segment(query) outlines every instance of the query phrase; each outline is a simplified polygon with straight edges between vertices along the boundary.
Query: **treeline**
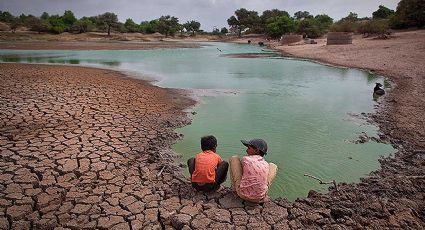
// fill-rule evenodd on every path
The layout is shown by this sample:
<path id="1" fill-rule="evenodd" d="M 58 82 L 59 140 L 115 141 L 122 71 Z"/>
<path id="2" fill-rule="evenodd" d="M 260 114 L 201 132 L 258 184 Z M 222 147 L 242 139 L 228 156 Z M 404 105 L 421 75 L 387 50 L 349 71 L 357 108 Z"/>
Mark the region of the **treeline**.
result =
<path id="1" fill-rule="evenodd" d="M 227 19 L 228 24 L 231 32 L 238 35 L 253 33 L 258 34 L 264 34 L 271 38 L 278 38 L 284 34 L 296 33 L 313 38 L 318 37 L 329 31 L 354 32 L 372 34 L 384 34 L 391 28 L 398 29 L 413 27 L 422 28 L 425 24 L 425 0 L 401 0 L 398 4 L 396 11 L 390 9 L 382 5 L 373 13 L 372 17 L 358 18 L 357 14 L 353 12 L 336 22 L 326 14 L 312 15 L 306 11 L 298 11 L 291 17 L 287 11 L 277 9 L 267 10 L 260 15 L 255 11 L 250 11 L 243 8 L 236 10 L 233 16 Z M 205 32 L 200 29 L 201 24 L 193 19 L 180 25 L 178 17 L 168 15 L 149 21 L 144 21 L 138 24 L 129 18 L 124 23 L 119 22 L 116 14 L 109 12 L 95 16 L 76 18 L 71 10 L 66 10 L 63 15 L 50 15 L 45 12 L 39 17 L 22 14 L 16 17 L 7 12 L 0 11 L 0 21 L 7 23 L 13 32 L 20 26 L 27 26 L 31 31 L 57 33 L 67 32 L 80 33 L 95 31 L 105 31 L 109 35 L 112 30 L 119 32 L 138 32 L 147 34 L 158 33 L 168 36 L 173 36 L 177 33 L 189 33 L 193 35 Z M 225 34 L 230 31 L 224 26 L 221 30 L 215 27 L 211 34 Z"/>
<path id="2" fill-rule="evenodd" d="M 139 24 L 135 23 L 132 19 L 128 19 L 123 23 L 119 22 L 116 14 L 109 12 L 95 16 L 88 17 L 84 17 L 77 19 L 72 11 L 68 10 L 62 15 L 49 15 L 46 11 L 39 17 L 22 14 L 20 16 L 16 17 L 7 12 L 0 11 L 0 21 L 8 23 L 12 31 L 15 31 L 18 27 L 23 26 L 28 27 L 31 31 L 55 33 L 58 34 L 63 32 L 82 33 L 94 31 L 105 31 L 109 35 L 112 30 L 123 33 L 128 32 L 132 33 L 137 32 L 148 34 L 159 33 L 172 36 L 178 32 L 188 32 L 192 34 L 203 32 L 200 28 L 201 24 L 195 20 L 188 21 L 184 24 L 180 24 L 178 18 L 167 15 L 151 21 L 144 21 Z M 223 33 L 227 33 L 227 29 L 225 28 L 220 31 Z M 214 33 L 221 33 L 217 29 Z"/>
<path id="3" fill-rule="evenodd" d="M 316 38 L 329 31 L 349 32 L 353 32 L 373 34 L 379 34 L 386 33 L 390 28 L 399 29 L 414 27 L 422 28 L 425 24 L 425 0 L 401 0 L 398 4 L 396 12 L 382 5 L 374 12 L 371 17 L 358 18 L 358 14 L 351 12 L 347 16 L 334 23 L 332 18 L 325 14 L 320 14 L 315 16 L 306 11 L 298 11 L 291 17 L 288 12 L 276 9 L 264 11 L 261 16 L 255 11 L 250 11 L 243 8 L 236 10 L 234 14 L 227 20 L 231 31 L 241 36 L 242 33 L 256 33 L 265 34 L 272 38 L 277 38 L 284 34 L 288 34 L 293 33 L 298 34 L 302 34 L 311 38 Z"/>

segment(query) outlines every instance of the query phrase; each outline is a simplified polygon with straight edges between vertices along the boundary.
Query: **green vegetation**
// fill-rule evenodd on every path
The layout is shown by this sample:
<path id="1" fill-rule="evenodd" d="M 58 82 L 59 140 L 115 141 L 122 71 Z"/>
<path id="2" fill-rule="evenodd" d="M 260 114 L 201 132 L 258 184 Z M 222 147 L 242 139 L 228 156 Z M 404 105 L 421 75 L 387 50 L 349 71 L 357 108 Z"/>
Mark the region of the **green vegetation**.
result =
<path id="1" fill-rule="evenodd" d="M 373 19 L 387 19 L 396 13 L 392 10 L 382 5 L 380 5 L 378 10 L 372 13 Z"/>
<path id="2" fill-rule="evenodd" d="M 161 17 L 157 19 L 149 21 L 144 21 L 139 24 L 135 23 L 130 17 L 124 23 L 118 22 L 118 16 L 110 11 L 96 16 L 84 17 L 77 19 L 72 11 L 68 10 L 62 15 L 50 15 L 46 12 L 44 12 L 38 17 L 31 15 L 22 14 L 17 17 L 6 11 L 0 11 L 0 22 L 6 23 L 13 32 L 20 27 L 25 27 L 32 31 L 53 33 L 58 34 L 65 32 L 82 33 L 94 31 L 101 32 L 107 32 L 109 36 L 112 31 L 121 32 L 127 32 L 132 33 L 139 32 L 147 34 L 152 34 L 158 32 L 168 36 L 172 36 L 178 31 L 184 32 L 183 29 L 184 29 L 194 35 L 203 31 L 200 29 L 201 25 L 199 22 L 192 20 L 182 25 L 178 23 L 178 18 L 169 15 Z M 223 28 L 226 29 L 225 33 L 227 33 L 227 28 Z"/>
<path id="3" fill-rule="evenodd" d="M 185 31 L 192 32 L 192 35 L 195 35 L 195 32 L 199 32 L 201 24 L 199 22 L 192 20 L 193 21 L 189 21 L 184 24 L 183 23 L 183 27 L 187 30 Z"/>
<path id="4" fill-rule="evenodd" d="M 390 23 L 393 28 L 400 28 L 417 27 L 421 28 L 425 26 L 425 0 L 401 0 L 398 4 L 396 12 L 390 20 Z"/>
<path id="5" fill-rule="evenodd" d="M 327 15 L 323 14 L 315 17 L 306 11 L 297 11 L 292 18 L 287 12 L 276 9 L 268 10 L 264 11 L 262 15 L 258 17 L 258 13 L 254 11 L 249 11 L 243 8 L 242 8 L 235 11 L 235 15 L 230 17 L 227 21 L 232 31 L 241 36 L 242 33 L 263 33 L 272 38 L 278 38 L 284 34 L 295 33 L 299 33 L 312 38 L 316 38 L 326 33 L 333 21 L 334 20 Z"/>
<path id="6" fill-rule="evenodd" d="M 285 34 L 299 34 L 311 38 L 318 38 L 329 31 L 352 32 L 367 34 L 386 34 L 390 28 L 396 29 L 414 27 L 423 28 L 425 24 L 425 0 L 401 0 L 398 4 L 396 11 L 380 5 L 378 9 L 372 13 L 372 17 L 359 18 L 356 12 L 351 12 L 345 17 L 334 23 L 333 19 L 326 14 L 312 15 L 307 11 L 298 11 L 291 17 L 287 11 L 277 9 L 265 10 L 261 15 L 257 12 L 248 10 L 244 8 L 237 9 L 227 20 L 230 30 L 225 27 L 219 29 L 215 27 L 211 34 L 218 35 L 231 33 L 236 34 L 240 37 L 243 34 L 264 34 L 270 38 L 279 38 Z M 13 32 L 19 27 L 24 26 L 33 31 L 54 33 L 58 34 L 64 32 L 82 33 L 94 31 L 101 32 L 107 32 L 109 36 L 111 31 L 120 32 L 152 34 L 157 32 L 168 36 L 174 36 L 177 32 L 184 33 L 189 33 L 193 36 L 206 33 L 200 29 L 202 23 L 192 20 L 180 25 L 178 17 L 167 15 L 148 21 L 142 21 L 139 25 L 130 18 L 123 23 L 119 22 L 116 14 L 109 12 L 94 16 L 77 19 L 72 11 L 66 10 L 63 15 L 50 15 L 45 11 L 40 17 L 22 14 L 16 17 L 6 11 L 0 11 L 0 22 L 6 23 Z M 7 29 L 7 26 L 2 26 Z"/>

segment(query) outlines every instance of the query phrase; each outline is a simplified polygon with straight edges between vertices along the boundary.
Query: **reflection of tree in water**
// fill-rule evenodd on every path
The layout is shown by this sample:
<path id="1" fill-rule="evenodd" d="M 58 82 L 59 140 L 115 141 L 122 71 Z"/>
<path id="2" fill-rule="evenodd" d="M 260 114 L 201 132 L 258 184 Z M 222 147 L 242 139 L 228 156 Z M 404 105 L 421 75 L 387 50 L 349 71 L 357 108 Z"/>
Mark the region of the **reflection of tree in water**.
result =
<path id="1" fill-rule="evenodd" d="M 120 66 L 120 62 L 118 61 L 108 61 L 104 62 L 101 62 L 99 63 L 105 65 L 110 66 L 114 66 L 115 67 Z"/>
<path id="2" fill-rule="evenodd" d="M 369 72 L 367 75 L 367 82 L 370 83 L 374 83 L 378 80 L 378 76 L 374 74 Z"/>
<path id="3" fill-rule="evenodd" d="M 76 59 L 70 59 L 69 62 L 69 64 L 80 64 L 80 60 Z"/>
<path id="4" fill-rule="evenodd" d="M 21 62 L 22 60 L 23 59 L 19 56 L 15 55 L 10 55 L 12 56 L 1 56 L 0 59 L 2 62 Z"/>

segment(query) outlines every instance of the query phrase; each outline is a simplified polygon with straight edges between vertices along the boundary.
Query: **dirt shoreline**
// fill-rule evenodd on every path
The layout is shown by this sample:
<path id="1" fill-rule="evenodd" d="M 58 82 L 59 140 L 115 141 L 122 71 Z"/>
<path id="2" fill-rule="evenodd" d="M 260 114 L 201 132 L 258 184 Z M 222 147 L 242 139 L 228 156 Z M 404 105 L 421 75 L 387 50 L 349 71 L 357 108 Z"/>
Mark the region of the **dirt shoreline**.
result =
<path id="1" fill-rule="evenodd" d="M 356 184 L 339 184 L 337 192 L 333 189 L 327 194 L 310 192 L 308 198 L 290 202 L 284 199 L 279 199 L 260 205 L 243 202 L 226 189 L 217 194 L 204 194 L 193 191 L 181 173 L 182 169 L 175 164 L 174 157 L 169 147 L 178 137 L 174 129 L 190 122 L 181 110 L 195 103 L 175 91 L 152 86 L 142 81 L 126 78 L 114 71 L 77 67 L 15 64 L 0 64 L 1 98 L 1 121 L 0 144 L 1 148 L 0 175 L 0 229 L 51 229 L 58 227 L 73 229 L 111 228 L 116 229 L 163 229 L 167 228 L 188 229 L 365 229 L 425 229 L 425 214 L 424 151 L 423 112 L 423 87 L 412 88 L 414 83 L 423 86 L 423 67 L 414 70 L 403 68 L 393 72 L 379 72 L 395 81 L 397 85 L 384 99 L 377 113 L 370 115 L 379 125 L 382 132 L 400 150 L 394 156 L 381 160 L 381 169 Z M 320 58 L 323 52 L 314 57 L 306 55 L 315 51 L 310 45 L 305 47 L 300 46 L 307 54 L 285 48 L 275 47 L 299 57 L 310 58 L 342 66 L 346 63 Z M 358 65 L 353 67 L 385 71 L 381 69 Z"/>

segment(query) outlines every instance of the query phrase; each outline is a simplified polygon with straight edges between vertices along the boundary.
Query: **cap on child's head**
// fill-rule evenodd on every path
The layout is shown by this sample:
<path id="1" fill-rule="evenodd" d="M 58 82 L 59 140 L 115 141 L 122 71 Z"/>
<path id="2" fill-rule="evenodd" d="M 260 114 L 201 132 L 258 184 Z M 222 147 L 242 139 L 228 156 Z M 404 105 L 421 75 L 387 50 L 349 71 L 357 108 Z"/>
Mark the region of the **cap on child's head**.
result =
<path id="1" fill-rule="evenodd" d="M 262 139 L 253 139 L 248 141 L 244 140 L 241 140 L 242 144 L 248 147 L 249 146 L 251 146 L 259 150 L 265 155 L 267 154 L 267 143 Z"/>

